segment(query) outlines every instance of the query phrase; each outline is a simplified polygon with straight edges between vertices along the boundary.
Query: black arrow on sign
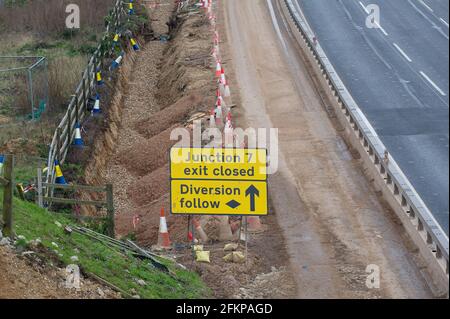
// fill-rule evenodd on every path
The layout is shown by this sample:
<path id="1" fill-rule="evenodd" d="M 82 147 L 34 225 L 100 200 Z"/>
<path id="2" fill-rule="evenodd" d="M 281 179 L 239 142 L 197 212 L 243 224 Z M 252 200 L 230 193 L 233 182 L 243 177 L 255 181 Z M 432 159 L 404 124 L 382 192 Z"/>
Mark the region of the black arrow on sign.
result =
<path id="1" fill-rule="evenodd" d="M 255 205 L 255 196 L 259 197 L 260 194 L 259 193 L 258 189 L 253 185 L 251 185 L 246 191 L 246 197 L 250 196 L 250 209 L 253 213 L 256 210 Z"/>

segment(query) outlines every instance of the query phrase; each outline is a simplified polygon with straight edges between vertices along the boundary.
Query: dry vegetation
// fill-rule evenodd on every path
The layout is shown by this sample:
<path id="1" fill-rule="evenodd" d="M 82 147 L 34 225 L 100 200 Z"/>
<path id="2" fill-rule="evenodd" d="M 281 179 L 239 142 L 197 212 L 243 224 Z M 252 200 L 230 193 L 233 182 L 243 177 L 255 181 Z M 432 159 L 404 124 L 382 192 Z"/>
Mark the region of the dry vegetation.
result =
<path id="1" fill-rule="evenodd" d="M 48 68 L 45 76 L 48 80 L 48 93 L 49 105 L 39 128 L 39 134 L 24 134 L 22 118 L 30 113 L 30 106 L 26 73 L 16 74 L 9 72 L 0 73 L 0 151 L 5 151 L 5 143 L 9 141 L 11 136 L 28 139 L 34 136 L 43 136 L 52 135 L 53 127 L 61 117 L 62 112 L 66 109 L 68 100 L 73 92 L 81 77 L 81 73 L 86 66 L 88 58 L 95 49 L 105 28 L 105 17 L 116 1 L 114 0 L 4 0 L 0 10 L 0 56 L 45 56 L 48 60 Z M 67 4 L 76 4 L 80 6 L 81 24 L 81 29 L 74 31 L 65 29 L 65 21 L 68 14 L 65 12 Z M 0 70 L 14 67 L 17 61 L 0 59 Z M 37 78 L 36 90 L 45 83 L 41 79 L 43 71 L 39 70 L 34 74 Z M 47 138 L 39 143 L 47 143 Z M 10 132 L 19 133 L 15 135 Z"/>
<path id="2" fill-rule="evenodd" d="M 0 25 L 5 32 L 31 32 L 40 36 L 59 35 L 65 32 L 65 20 L 67 15 L 65 11 L 68 4 L 77 4 L 80 8 L 81 20 L 81 24 L 93 29 L 102 29 L 104 25 L 103 17 L 107 14 L 108 9 L 112 6 L 115 0 L 44 0 L 22 1 L 5 1 L 5 7 L 0 9 Z"/>

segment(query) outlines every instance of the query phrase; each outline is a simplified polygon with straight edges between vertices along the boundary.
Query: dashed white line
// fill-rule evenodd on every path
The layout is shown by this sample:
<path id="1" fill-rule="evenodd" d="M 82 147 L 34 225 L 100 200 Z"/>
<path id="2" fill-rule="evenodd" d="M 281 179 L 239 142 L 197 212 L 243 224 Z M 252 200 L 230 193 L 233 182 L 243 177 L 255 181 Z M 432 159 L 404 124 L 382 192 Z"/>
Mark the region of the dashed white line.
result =
<path id="1" fill-rule="evenodd" d="M 388 36 L 389 35 L 379 23 L 375 21 L 375 25 L 376 25 L 378 29 L 380 29 L 385 36 Z M 370 13 L 365 6 L 360 0 L 359 3 L 367 14 L 369 15 Z"/>
<path id="2" fill-rule="evenodd" d="M 395 47 L 402 55 L 408 62 L 412 62 L 411 58 L 395 43 L 392 44 L 395 46 Z"/>
<path id="3" fill-rule="evenodd" d="M 449 27 L 449 23 L 447 22 L 442 18 L 440 18 L 440 21 L 444 23 L 447 27 L 448 28 Z"/>
<path id="4" fill-rule="evenodd" d="M 438 86 L 422 71 L 420 71 L 420 74 L 435 88 L 442 96 L 446 96 L 446 93 L 442 91 L 439 87 L 440 86 Z"/>
<path id="5" fill-rule="evenodd" d="M 418 0 L 421 4 L 429 10 L 429 11 L 433 12 L 435 11 L 422 0 Z"/>

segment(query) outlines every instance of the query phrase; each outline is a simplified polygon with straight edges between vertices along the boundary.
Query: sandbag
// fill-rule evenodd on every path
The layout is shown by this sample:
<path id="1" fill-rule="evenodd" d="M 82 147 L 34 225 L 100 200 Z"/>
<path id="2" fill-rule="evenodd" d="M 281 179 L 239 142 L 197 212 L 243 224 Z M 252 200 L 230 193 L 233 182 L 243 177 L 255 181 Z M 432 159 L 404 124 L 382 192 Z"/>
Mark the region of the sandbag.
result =
<path id="1" fill-rule="evenodd" d="M 197 262 L 201 262 L 210 263 L 210 251 L 196 251 L 196 260 Z"/>

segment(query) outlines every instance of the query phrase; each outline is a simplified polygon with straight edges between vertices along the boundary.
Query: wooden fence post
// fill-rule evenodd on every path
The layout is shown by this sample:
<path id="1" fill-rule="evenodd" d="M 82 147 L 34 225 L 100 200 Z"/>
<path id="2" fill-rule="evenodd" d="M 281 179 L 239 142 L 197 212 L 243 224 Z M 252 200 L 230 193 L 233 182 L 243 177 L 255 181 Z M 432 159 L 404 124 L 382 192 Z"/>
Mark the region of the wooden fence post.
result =
<path id="1" fill-rule="evenodd" d="M 42 168 L 40 167 L 38 168 L 37 169 L 37 203 L 39 207 L 44 208 L 43 201 L 43 197 L 42 178 Z"/>
<path id="2" fill-rule="evenodd" d="M 108 229 L 109 235 L 113 238 L 115 238 L 115 214 L 113 196 L 113 187 L 111 184 L 107 184 L 109 185 L 106 185 L 107 208 L 108 220 Z"/>
<path id="3" fill-rule="evenodd" d="M 13 171 L 14 163 L 14 159 L 13 155 L 5 155 L 5 159 L 3 169 L 5 182 L 4 186 L 3 209 L 3 219 L 4 225 L 3 232 L 4 236 L 8 237 L 12 237 L 14 235 L 13 228 L 13 199 L 14 177 Z"/>

